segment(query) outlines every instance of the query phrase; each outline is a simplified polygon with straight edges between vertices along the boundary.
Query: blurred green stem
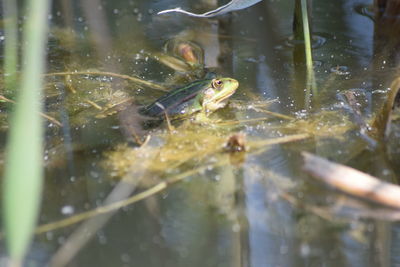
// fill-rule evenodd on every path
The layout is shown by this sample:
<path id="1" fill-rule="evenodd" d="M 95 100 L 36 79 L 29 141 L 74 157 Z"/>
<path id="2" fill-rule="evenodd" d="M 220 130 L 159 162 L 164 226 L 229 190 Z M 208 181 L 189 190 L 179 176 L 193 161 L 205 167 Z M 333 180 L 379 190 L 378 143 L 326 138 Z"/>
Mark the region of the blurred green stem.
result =
<path id="1" fill-rule="evenodd" d="M 49 0 L 27 0 L 27 18 L 25 22 L 23 36 L 23 64 L 20 89 L 18 92 L 17 103 L 11 118 L 6 154 L 6 162 L 4 175 L 3 200 L 3 213 L 7 249 L 13 262 L 22 262 L 28 248 L 38 216 L 41 199 L 42 179 L 43 175 L 42 162 L 43 131 L 41 118 L 39 114 L 41 107 L 42 74 L 45 67 L 45 46 L 47 39 L 47 19 L 49 8 Z"/>
<path id="2" fill-rule="evenodd" d="M 3 0 L 3 8 L 4 12 L 3 16 L 4 20 L 5 41 L 4 46 L 4 56 L 5 54 L 4 65 L 5 89 L 10 91 L 14 91 L 16 87 L 17 61 L 18 63 L 18 35 L 17 12 L 17 5 L 15 0 Z"/>

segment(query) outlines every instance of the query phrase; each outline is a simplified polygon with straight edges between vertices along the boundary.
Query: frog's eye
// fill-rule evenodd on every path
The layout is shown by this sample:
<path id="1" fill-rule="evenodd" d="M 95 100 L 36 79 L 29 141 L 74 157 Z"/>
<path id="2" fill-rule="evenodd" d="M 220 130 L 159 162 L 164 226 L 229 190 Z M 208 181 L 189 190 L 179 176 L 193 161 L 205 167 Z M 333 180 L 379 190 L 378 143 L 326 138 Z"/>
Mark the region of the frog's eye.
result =
<path id="1" fill-rule="evenodd" d="M 215 79 L 212 81 L 212 87 L 216 89 L 218 89 L 222 87 L 223 86 L 223 82 L 221 80 Z"/>

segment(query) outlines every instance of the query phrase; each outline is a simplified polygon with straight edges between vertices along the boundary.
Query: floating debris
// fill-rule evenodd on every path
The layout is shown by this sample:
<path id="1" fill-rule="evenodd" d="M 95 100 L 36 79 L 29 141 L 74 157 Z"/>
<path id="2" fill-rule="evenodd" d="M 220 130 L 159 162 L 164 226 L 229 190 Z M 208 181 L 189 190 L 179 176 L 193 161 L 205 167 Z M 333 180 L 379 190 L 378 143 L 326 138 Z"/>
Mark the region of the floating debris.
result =
<path id="1" fill-rule="evenodd" d="M 234 11 L 244 9 L 262 1 L 263 0 L 233 0 L 228 3 L 214 10 L 209 11 L 202 14 L 198 14 L 187 11 L 184 10 L 179 7 L 173 9 L 169 9 L 161 11 L 157 13 L 159 15 L 169 13 L 182 13 L 193 17 L 208 18 L 217 16 L 225 14 Z"/>

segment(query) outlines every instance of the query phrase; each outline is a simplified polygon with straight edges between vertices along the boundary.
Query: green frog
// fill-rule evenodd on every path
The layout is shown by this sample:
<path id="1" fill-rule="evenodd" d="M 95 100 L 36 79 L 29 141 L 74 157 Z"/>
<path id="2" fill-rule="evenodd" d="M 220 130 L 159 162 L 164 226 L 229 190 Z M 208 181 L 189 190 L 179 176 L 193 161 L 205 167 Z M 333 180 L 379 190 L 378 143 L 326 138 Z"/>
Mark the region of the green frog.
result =
<path id="1" fill-rule="evenodd" d="M 208 116 L 213 112 L 225 106 L 228 102 L 228 98 L 234 94 L 239 85 L 237 80 L 230 78 L 212 78 L 206 77 L 205 79 L 192 82 L 185 86 L 180 88 L 174 89 L 162 96 L 152 103 L 146 106 L 142 107 L 132 104 L 123 111 L 119 113 L 119 117 L 122 131 L 126 137 L 130 139 L 133 137 L 136 142 L 140 143 L 141 137 L 147 135 L 149 129 L 159 126 L 166 118 L 169 127 L 171 130 L 170 120 L 186 118 L 190 118 L 198 122 L 204 123 L 209 120 Z"/>
<path id="2" fill-rule="evenodd" d="M 195 81 L 181 88 L 174 89 L 150 104 L 140 109 L 139 114 L 146 116 L 161 119 L 167 117 L 176 118 L 190 116 L 196 113 L 198 114 L 194 117 L 200 121 L 208 117 L 208 115 L 220 108 L 224 107 L 227 103 L 228 98 L 234 94 L 239 84 L 237 80 L 230 78 L 206 78 L 202 80 Z"/>

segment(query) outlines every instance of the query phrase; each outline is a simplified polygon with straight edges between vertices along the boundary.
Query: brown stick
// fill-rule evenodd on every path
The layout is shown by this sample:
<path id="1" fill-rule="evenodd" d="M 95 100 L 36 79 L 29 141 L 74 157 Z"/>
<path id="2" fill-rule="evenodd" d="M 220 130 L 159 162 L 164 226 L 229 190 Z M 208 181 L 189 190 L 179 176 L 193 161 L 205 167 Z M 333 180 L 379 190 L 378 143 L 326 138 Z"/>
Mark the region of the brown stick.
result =
<path id="1" fill-rule="evenodd" d="M 381 181 L 377 178 L 354 169 L 343 165 L 331 162 L 325 159 L 307 152 L 302 153 L 304 160 L 304 170 L 310 174 L 315 178 L 319 179 L 333 187 L 338 189 L 346 193 L 392 207 L 400 209 L 400 186 Z"/>
<path id="2" fill-rule="evenodd" d="M 134 77 L 127 75 L 119 74 L 111 72 L 107 72 L 87 71 L 82 71 L 78 72 L 65 72 L 49 73 L 44 75 L 47 76 L 57 76 L 78 75 L 91 75 L 104 76 L 108 76 L 115 77 L 132 81 L 132 82 L 144 85 L 152 88 L 159 91 L 168 92 L 168 89 L 161 85 L 153 82 L 148 81 L 135 77 Z"/>

